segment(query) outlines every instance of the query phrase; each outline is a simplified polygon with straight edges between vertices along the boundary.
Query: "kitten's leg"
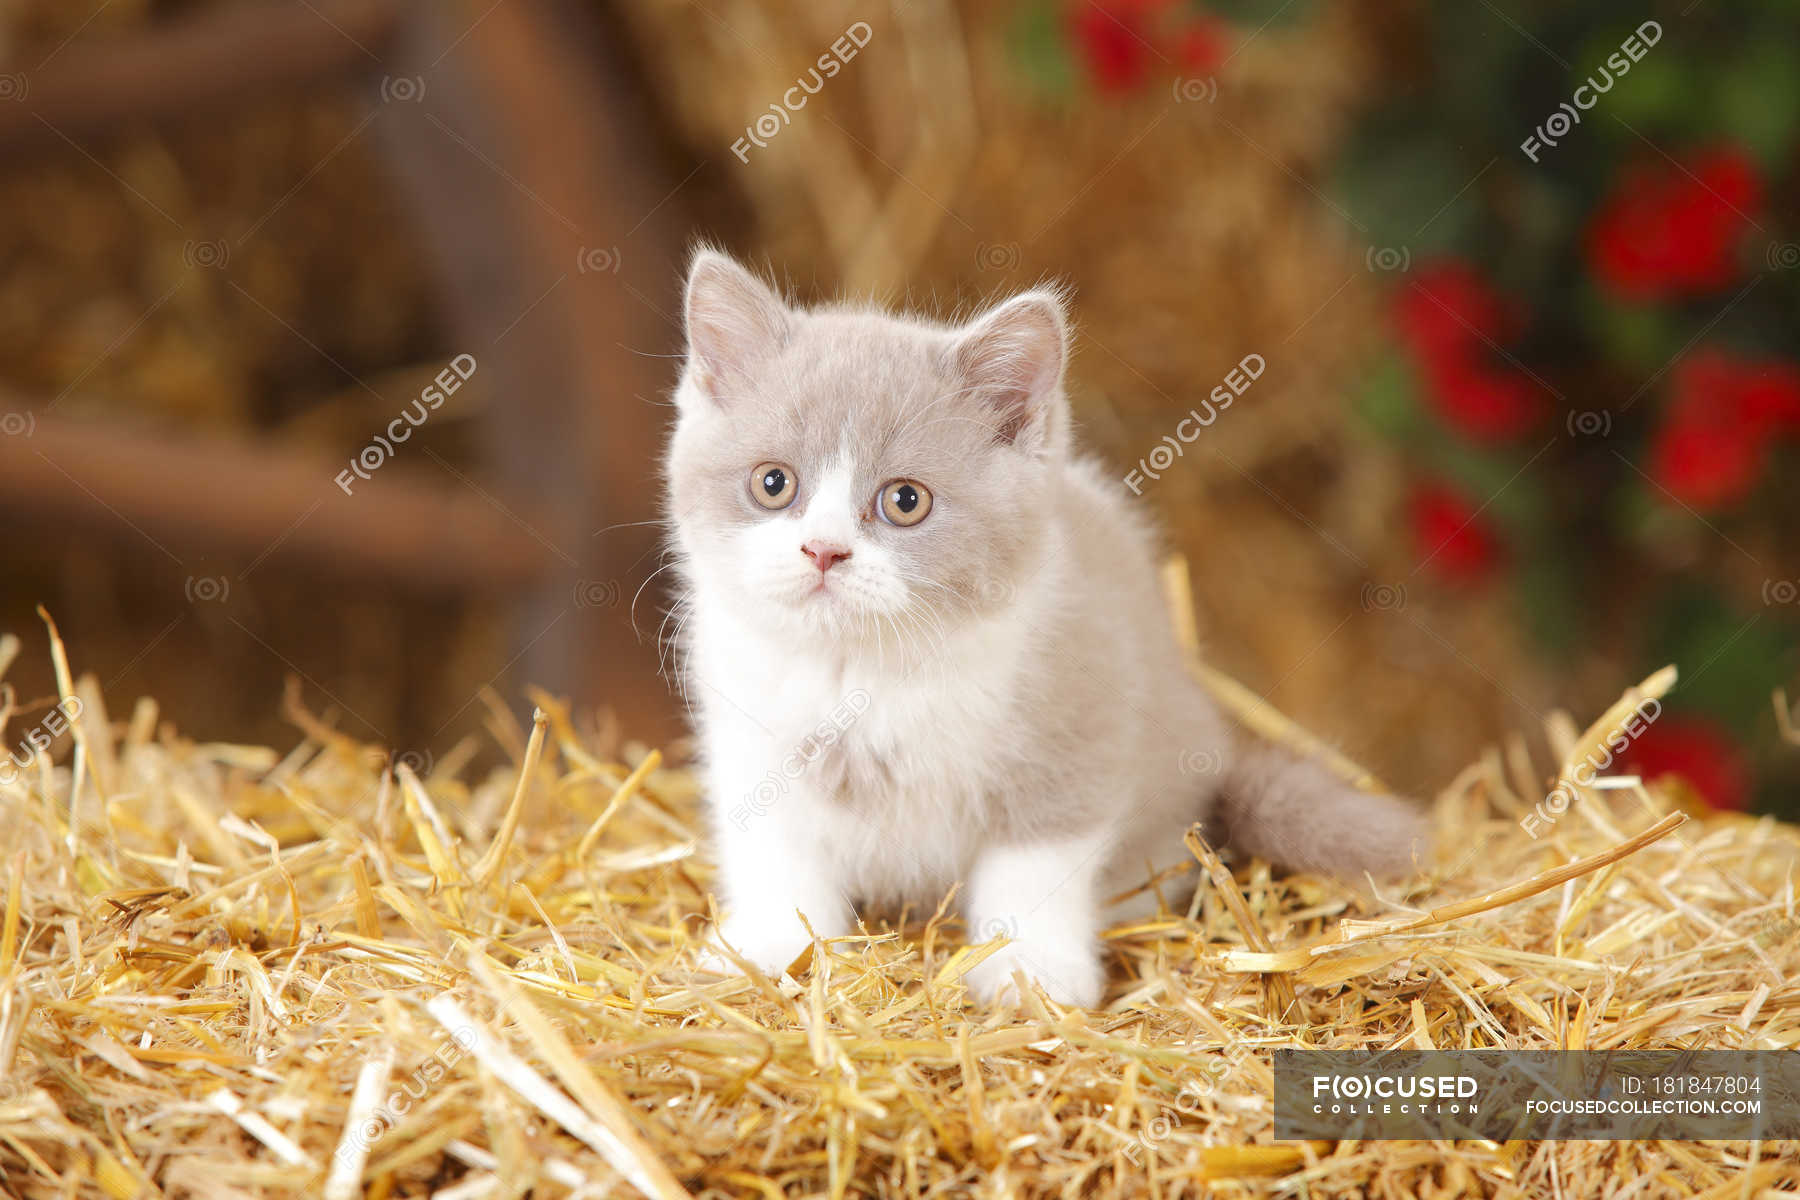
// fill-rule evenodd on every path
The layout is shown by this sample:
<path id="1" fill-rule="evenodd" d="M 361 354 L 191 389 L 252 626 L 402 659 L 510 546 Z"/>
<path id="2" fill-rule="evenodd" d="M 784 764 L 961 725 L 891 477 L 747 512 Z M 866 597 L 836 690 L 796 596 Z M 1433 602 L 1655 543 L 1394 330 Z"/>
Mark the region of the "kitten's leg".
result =
<path id="1" fill-rule="evenodd" d="M 803 779 L 789 780 L 775 773 L 759 776 L 716 766 L 712 771 L 717 887 L 722 915 L 721 937 L 739 954 L 770 974 L 777 977 L 809 941 L 800 913 L 819 937 L 841 936 L 852 930 L 852 914 L 834 857 L 828 853 L 821 834 L 826 815 L 820 808 L 822 801 L 805 787 Z"/>
<path id="2" fill-rule="evenodd" d="M 971 873 L 966 910 L 971 942 L 1006 936 L 1011 942 L 972 970 L 967 979 L 975 997 L 983 1001 L 1007 1000 L 1014 990 L 1013 971 L 1020 969 L 1058 1003 L 1089 1008 L 1098 1006 L 1104 992 L 1105 976 L 1099 953 L 1098 879 L 1108 856 L 1109 842 L 1102 834 L 1053 841 L 989 847 L 980 854 Z"/>

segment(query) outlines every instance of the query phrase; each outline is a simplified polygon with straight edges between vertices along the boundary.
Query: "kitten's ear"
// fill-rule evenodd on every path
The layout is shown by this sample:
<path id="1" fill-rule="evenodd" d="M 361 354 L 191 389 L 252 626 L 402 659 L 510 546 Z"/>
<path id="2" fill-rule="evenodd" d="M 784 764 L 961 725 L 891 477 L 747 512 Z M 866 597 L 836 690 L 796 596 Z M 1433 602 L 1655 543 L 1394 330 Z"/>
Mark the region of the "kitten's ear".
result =
<path id="1" fill-rule="evenodd" d="M 958 371 L 974 395 L 995 414 L 997 440 L 1035 450 L 1054 450 L 1062 445 L 1068 421 L 1062 379 L 1067 350 L 1067 335 L 1062 300 L 1054 291 L 1034 290 L 1008 300 L 979 319 L 960 336 L 955 349 Z"/>
<path id="2" fill-rule="evenodd" d="M 701 391 L 716 402 L 728 403 L 733 388 L 757 362 L 780 347 L 790 330 L 791 313 L 776 293 L 731 258 L 714 250 L 699 251 L 689 272 L 684 301 L 689 370 Z"/>

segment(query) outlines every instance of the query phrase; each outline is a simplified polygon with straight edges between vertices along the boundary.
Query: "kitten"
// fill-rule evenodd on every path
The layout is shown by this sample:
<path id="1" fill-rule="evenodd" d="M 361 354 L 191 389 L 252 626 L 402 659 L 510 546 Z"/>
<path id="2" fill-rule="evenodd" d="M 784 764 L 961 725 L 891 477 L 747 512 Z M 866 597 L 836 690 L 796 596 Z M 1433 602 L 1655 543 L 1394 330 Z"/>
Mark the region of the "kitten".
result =
<path id="1" fill-rule="evenodd" d="M 1003 999 L 1019 968 L 1062 1004 L 1097 1006 L 1105 984 L 1098 934 L 1121 914 L 1104 903 L 1186 856 L 1182 836 L 1198 820 L 1210 838 L 1297 869 L 1354 874 L 1403 870 L 1424 842 L 1420 819 L 1400 800 L 1357 793 L 1319 767 L 1233 736 L 1212 700 L 1186 673 L 1160 593 L 1153 532 L 1115 479 L 1073 448 L 1063 380 L 1067 335 L 1060 296 L 1031 290 L 956 328 L 849 306 L 798 310 L 725 255 L 703 249 L 693 263 L 684 297 L 688 345 L 666 473 L 682 596 L 682 681 L 698 722 L 716 842 L 725 944 L 777 976 L 807 943 L 805 922 L 821 938 L 853 932 L 855 903 L 934 905 L 956 883 L 972 939 L 1011 938 L 967 979 L 978 999 Z"/>

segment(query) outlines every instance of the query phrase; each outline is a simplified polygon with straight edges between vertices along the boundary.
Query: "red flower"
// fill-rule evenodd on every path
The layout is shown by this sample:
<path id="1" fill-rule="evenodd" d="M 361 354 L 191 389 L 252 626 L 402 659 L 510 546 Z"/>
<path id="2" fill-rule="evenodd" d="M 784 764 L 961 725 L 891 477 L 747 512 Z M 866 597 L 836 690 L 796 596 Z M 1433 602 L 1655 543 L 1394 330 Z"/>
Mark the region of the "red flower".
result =
<path id="1" fill-rule="evenodd" d="M 1445 423 L 1466 437 L 1483 442 L 1505 441 L 1524 433 L 1540 418 L 1546 406 L 1530 378 L 1496 360 L 1494 344 L 1512 337 L 1522 322 L 1517 307 L 1503 298 L 1466 262 L 1447 260 L 1422 266 L 1396 300 L 1395 315 L 1401 337 L 1420 364 L 1427 387 L 1427 400 Z"/>
<path id="2" fill-rule="evenodd" d="M 1206 75 L 1217 69 L 1228 58 L 1229 40 L 1225 23 L 1210 15 L 1202 15 L 1194 19 L 1177 34 L 1174 47 L 1177 66 L 1184 72 L 1196 75 Z"/>
<path id="3" fill-rule="evenodd" d="M 1103 92 L 1117 94 L 1136 90 L 1149 77 L 1153 53 L 1143 28 L 1147 5 L 1138 0 L 1104 3 L 1075 0 L 1070 19 L 1071 32 L 1090 79 Z"/>
<path id="4" fill-rule="evenodd" d="M 1760 203 L 1762 187 L 1755 165 L 1744 151 L 1733 146 L 1708 152 L 1687 166 L 1659 165 L 1627 173 L 1598 212 L 1588 233 L 1590 267 L 1609 290 L 1628 300 L 1642 301 L 1718 290 L 1737 275 L 1735 255 L 1738 240 Z"/>
<path id="5" fill-rule="evenodd" d="M 1447 360 L 1461 360 L 1482 349 L 1490 342 L 1504 341 L 1513 334 L 1518 315 L 1467 262 L 1444 260 L 1421 265 L 1396 301 L 1396 316 L 1402 338 L 1423 363 L 1432 364 Z"/>
<path id="6" fill-rule="evenodd" d="M 1721 810 L 1742 811 L 1747 807 L 1751 782 L 1750 771 L 1742 752 L 1725 730 L 1704 718 L 1664 715 L 1650 725 L 1622 755 L 1622 766 L 1649 781 L 1664 775 L 1677 775 L 1699 793 L 1710 807 Z"/>
<path id="7" fill-rule="evenodd" d="M 1773 362 L 1747 368 L 1739 383 L 1737 404 L 1742 420 L 1764 435 L 1779 433 L 1800 433 L 1800 369 L 1789 363 Z"/>
<path id="8" fill-rule="evenodd" d="M 1489 366 L 1478 362 L 1451 362 L 1427 371 L 1429 386 L 1427 397 L 1434 410 L 1445 423 L 1468 438 L 1485 443 L 1508 441 L 1531 429 L 1546 408 L 1534 382 L 1513 368 Z"/>
<path id="9" fill-rule="evenodd" d="M 1718 424 L 1676 421 L 1657 432 L 1651 448 L 1651 475 L 1674 497 L 1695 509 L 1708 510 L 1731 506 L 1743 500 L 1755 486 L 1766 464 L 1766 442 L 1744 424 Z"/>
<path id="10" fill-rule="evenodd" d="M 1712 510 L 1739 502 L 1756 486 L 1766 466 L 1768 440 L 1775 435 L 1800 432 L 1800 368 L 1781 361 L 1753 361 L 1736 358 L 1718 349 L 1707 348 L 1687 356 L 1672 374 L 1668 423 L 1656 434 L 1651 447 L 1651 472 L 1664 488 L 1692 507 Z"/>
<path id="11" fill-rule="evenodd" d="M 1228 44 L 1225 24 L 1209 14 L 1186 19 L 1172 11 L 1172 0 L 1070 0 L 1067 16 L 1070 33 L 1090 80 L 1103 93 L 1120 94 L 1139 90 L 1160 64 L 1173 64 L 1178 70 L 1199 75 L 1212 71 L 1224 61 Z"/>
<path id="12" fill-rule="evenodd" d="M 1486 575 L 1499 561 L 1498 541 L 1474 508 L 1461 493 L 1442 483 L 1426 482 L 1415 486 L 1408 501 L 1409 517 L 1418 556 L 1441 574 L 1456 581 L 1473 581 Z"/>

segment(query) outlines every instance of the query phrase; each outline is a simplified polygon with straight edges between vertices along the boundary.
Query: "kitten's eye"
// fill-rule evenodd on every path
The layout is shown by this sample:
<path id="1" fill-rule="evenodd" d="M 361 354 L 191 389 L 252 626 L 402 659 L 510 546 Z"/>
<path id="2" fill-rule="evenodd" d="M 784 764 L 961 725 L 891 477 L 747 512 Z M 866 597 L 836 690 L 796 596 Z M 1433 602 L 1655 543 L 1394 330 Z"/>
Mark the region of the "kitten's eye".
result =
<path id="1" fill-rule="evenodd" d="M 765 462 L 754 468 L 750 480 L 751 497 L 762 507 L 771 510 L 783 509 L 793 502 L 797 494 L 797 480 L 791 468 L 779 463 Z"/>
<path id="2" fill-rule="evenodd" d="M 884 485 L 880 494 L 879 505 L 883 518 L 892 525 L 903 527 L 918 525 L 931 511 L 933 501 L 931 492 L 922 484 L 915 481 L 902 479 L 891 481 Z"/>

